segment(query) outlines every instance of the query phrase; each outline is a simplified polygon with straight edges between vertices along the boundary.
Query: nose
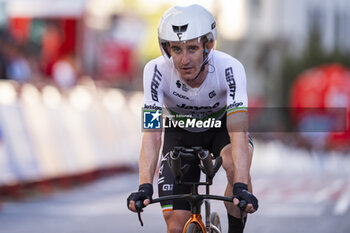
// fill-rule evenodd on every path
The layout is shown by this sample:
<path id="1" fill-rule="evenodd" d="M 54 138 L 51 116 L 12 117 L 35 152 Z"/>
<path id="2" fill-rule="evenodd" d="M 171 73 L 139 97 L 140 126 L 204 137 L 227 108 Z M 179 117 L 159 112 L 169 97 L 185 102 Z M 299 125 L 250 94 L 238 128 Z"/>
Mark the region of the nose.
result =
<path id="1" fill-rule="evenodd" d="M 181 61 L 183 65 L 185 65 L 189 63 L 189 53 L 188 55 L 187 51 L 184 51 L 182 55 L 182 57 Z"/>

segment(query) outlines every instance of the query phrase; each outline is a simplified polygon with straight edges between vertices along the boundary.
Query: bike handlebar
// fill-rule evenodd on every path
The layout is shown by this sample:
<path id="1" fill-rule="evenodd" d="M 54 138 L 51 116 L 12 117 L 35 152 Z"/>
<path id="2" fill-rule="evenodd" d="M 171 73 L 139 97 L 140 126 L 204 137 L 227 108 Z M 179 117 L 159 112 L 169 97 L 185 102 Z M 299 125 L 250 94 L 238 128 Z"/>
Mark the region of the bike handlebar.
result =
<path id="1" fill-rule="evenodd" d="M 151 200 L 150 204 L 158 203 L 158 202 L 170 200 L 181 199 L 190 199 L 194 197 L 195 196 L 198 202 L 198 199 L 204 200 L 205 199 L 218 200 L 222 201 L 233 202 L 234 197 L 228 197 L 215 195 L 205 194 L 177 194 L 175 195 L 170 195 L 153 199 Z M 144 206 L 142 201 L 136 201 L 135 206 L 137 211 L 140 224 L 143 226 L 143 222 L 141 217 L 141 213 Z M 240 200 L 238 207 L 240 208 L 240 211 L 242 223 L 244 223 L 243 214 L 247 204 L 245 200 Z"/>
<path id="2" fill-rule="evenodd" d="M 151 200 L 150 204 L 158 203 L 159 202 L 168 200 L 183 199 L 189 199 L 194 196 L 192 195 L 194 194 L 179 194 L 175 195 L 170 195 L 153 199 Z M 205 199 L 220 200 L 222 201 L 233 202 L 234 197 L 228 197 L 215 195 L 203 194 L 196 194 L 195 196 L 200 199 L 204 200 Z M 141 217 L 141 213 L 144 206 L 142 201 L 136 201 L 135 206 L 137 211 L 140 224 L 143 226 L 143 222 Z M 238 207 L 240 208 L 240 211 L 242 223 L 244 223 L 243 214 L 245 208 L 247 204 L 245 200 L 240 200 Z"/>
<path id="3" fill-rule="evenodd" d="M 150 204 L 151 204 L 163 201 L 179 199 L 183 199 L 192 198 L 190 197 L 194 195 L 192 194 L 177 194 L 175 195 L 170 195 L 153 199 L 151 200 Z M 196 194 L 197 198 L 204 199 L 221 200 L 219 201 L 233 202 L 233 199 L 236 197 L 230 197 L 214 195 L 206 194 Z M 238 207 L 243 211 L 245 210 L 247 204 L 245 200 L 241 199 L 240 201 L 239 199 L 239 203 Z"/>
<path id="4" fill-rule="evenodd" d="M 151 200 L 151 204 L 163 201 L 179 199 L 185 199 L 189 198 L 194 195 L 192 194 L 179 194 L 175 195 L 170 195 L 153 199 Z M 233 202 L 233 197 L 228 197 L 215 195 L 203 194 L 198 194 L 195 196 L 197 196 L 202 199 L 208 199 L 225 201 L 229 202 Z"/>

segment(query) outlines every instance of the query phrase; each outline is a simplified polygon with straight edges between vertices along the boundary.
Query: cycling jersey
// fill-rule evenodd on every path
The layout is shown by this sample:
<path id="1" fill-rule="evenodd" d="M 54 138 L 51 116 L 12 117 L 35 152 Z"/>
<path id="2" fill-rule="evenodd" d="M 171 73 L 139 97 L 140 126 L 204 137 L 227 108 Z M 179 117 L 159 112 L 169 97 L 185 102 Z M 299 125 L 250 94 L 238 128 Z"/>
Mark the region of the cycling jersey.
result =
<path id="1" fill-rule="evenodd" d="M 207 76 L 199 88 L 193 88 L 186 84 L 179 75 L 172 62 L 165 60 L 163 56 L 157 58 L 147 63 L 144 70 L 144 104 L 143 102 L 144 111 L 151 111 L 162 110 L 163 105 L 165 106 L 171 119 L 176 120 L 186 117 L 190 117 L 203 120 L 208 119 L 221 119 L 225 114 L 229 115 L 236 112 L 247 111 L 248 102 L 246 88 L 246 77 L 243 65 L 237 60 L 229 55 L 222 52 L 213 50 L 209 55 L 209 66 Z M 190 131 L 205 131 L 205 128 L 202 129 L 184 128 Z"/>

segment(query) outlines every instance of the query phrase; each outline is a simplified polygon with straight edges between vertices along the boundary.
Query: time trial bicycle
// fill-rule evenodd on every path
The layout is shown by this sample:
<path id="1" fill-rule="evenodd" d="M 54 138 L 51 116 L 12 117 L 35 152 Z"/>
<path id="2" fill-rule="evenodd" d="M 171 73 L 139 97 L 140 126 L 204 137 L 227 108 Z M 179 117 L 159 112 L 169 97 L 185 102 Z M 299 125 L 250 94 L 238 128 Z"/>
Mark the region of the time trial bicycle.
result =
<path id="1" fill-rule="evenodd" d="M 214 195 L 210 195 L 210 186 L 216 173 L 219 169 L 222 163 L 222 157 L 214 158 L 212 154 L 207 150 L 200 147 L 192 146 L 194 147 L 175 147 L 170 153 L 167 159 L 168 164 L 175 179 L 175 183 L 178 184 L 189 185 L 192 191 L 188 194 L 171 195 L 153 199 L 152 198 L 151 203 L 155 203 L 168 200 L 182 199 L 189 202 L 191 209 L 191 217 L 184 226 L 183 233 L 221 233 L 221 225 L 219 216 L 217 212 L 211 212 L 209 199 L 222 201 L 233 202 L 233 197 L 229 197 Z M 183 162 L 183 160 L 198 160 L 200 169 L 206 176 L 205 182 L 183 182 L 182 179 L 183 175 L 190 169 L 190 165 Z M 143 201 L 138 201 L 135 203 L 139 219 L 142 227 L 143 223 L 141 217 L 141 213 L 143 206 Z M 243 222 L 243 211 L 246 207 L 246 203 L 244 200 L 240 200 L 239 206 L 241 211 L 241 218 Z M 201 213 L 201 207 L 204 201 L 205 207 L 205 224 L 203 223 Z M 199 194 L 198 189 L 199 186 L 205 186 L 206 190 L 205 194 Z"/>

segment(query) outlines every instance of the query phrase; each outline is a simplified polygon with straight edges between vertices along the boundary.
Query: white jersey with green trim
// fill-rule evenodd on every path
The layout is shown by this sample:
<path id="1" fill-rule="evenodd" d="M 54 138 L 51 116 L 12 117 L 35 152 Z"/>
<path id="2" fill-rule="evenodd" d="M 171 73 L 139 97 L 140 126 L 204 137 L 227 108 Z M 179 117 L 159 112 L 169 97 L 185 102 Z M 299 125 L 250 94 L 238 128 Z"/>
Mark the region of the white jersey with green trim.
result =
<path id="1" fill-rule="evenodd" d="M 243 66 L 238 60 L 227 54 L 219 51 L 213 50 L 209 55 L 209 68 L 207 76 L 202 84 L 197 88 L 193 88 L 186 84 L 179 75 L 172 62 L 167 61 L 163 56 L 157 58 L 147 63 L 144 69 L 143 79 L 144 85 L 144 100 L 143 107 L 144 111 L 151 111 L 162 110 L 163 104 L 167 110 L 169 117 L 176 120 L 188 117 L 204 120 L 211 118 L 215 119 L 219 119 L 223 117 L 225 113 L 228 115 L 238 111 L 247 111 L 248 101 L 246 87 L 246 74 Z M 194 132 L 199 130 L 190 130 Z"/>

